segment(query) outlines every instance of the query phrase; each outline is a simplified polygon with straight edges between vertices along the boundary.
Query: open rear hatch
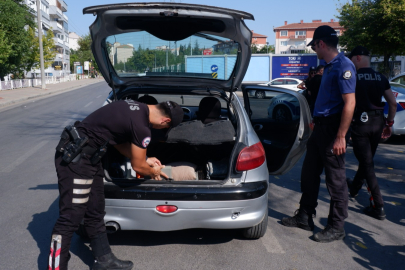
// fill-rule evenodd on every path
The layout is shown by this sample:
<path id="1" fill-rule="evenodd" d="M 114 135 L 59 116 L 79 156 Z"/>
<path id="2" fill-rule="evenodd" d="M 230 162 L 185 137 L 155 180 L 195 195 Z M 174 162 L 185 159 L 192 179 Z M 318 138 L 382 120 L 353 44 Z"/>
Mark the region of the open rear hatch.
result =
<path id="1" fill-rule="evenodd" d="M 98 16 L 95 21 L 90 27 L 90 32 L 93 40 L 92 48 L 95 59 L 102 74 L 109 85 L 119 91 L 130 86 L 146 85 L 161 86 L 175 87 L 182 86 L 216 88 L 232 92 L 241 83 L 249 64 L 251 53 L 250 47 L 252 34 L 244 23 L 244 19 L 254 19 L 252 15 L 245 12 L 209 6 L 174 3 L 133 3 L 131 4 L 119 4 L 88 7 L 83 10 L 83 14 L 93 14 Z"/>

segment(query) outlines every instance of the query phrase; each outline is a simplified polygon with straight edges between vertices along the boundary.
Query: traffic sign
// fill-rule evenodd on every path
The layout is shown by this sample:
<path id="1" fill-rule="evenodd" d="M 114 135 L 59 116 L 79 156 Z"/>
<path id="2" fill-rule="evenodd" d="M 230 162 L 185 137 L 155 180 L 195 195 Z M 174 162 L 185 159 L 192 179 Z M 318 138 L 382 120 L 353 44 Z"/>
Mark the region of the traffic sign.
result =
<path id="1" fill-rule="evenodd" d="M 218 73 L 218 66 L 216 65 L 212 65 L 211 67 L 211 71 L 216 73 L 217 71 Z"/>
<path id="2" fill-rule="evenodd" d="M 212 50 L 210 49 L 207 49 L 203 50 L 203 55 L 212 55 Z"/>
<path id="3" fill-rule="evenodd" d="M 218 73 L 214 72 L 213 71 L 212 76 L 215 80 L 218 76 Z"/>

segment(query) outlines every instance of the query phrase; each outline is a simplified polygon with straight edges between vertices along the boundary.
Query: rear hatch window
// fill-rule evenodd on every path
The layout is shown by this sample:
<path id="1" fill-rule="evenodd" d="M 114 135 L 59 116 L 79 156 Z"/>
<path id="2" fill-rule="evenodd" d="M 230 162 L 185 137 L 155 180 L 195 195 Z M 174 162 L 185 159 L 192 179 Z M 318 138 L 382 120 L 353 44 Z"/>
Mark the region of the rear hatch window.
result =
<path id="1" fill-rule="evenodd" d="M 179 77 L 202 78 L 216 80 L 228 80 L 233 72 L 237 61 L 237 55 L 239 48 L 239 44 L 232 40 L 217 36 L 198 33 L 177 41 L 170 41 L 159 38 L 145 31 L 139 31 L 115 35 L 107 37 L 105 41 L 111 65 L 119 77 L 132 78 L 149 76 Z"/>

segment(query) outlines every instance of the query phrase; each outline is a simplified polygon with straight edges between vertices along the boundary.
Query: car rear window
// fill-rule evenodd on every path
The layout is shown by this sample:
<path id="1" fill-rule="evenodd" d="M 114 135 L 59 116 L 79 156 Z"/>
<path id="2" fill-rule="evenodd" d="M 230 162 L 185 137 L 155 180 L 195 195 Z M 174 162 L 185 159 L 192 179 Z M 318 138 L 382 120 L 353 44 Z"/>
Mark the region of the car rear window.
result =
<path id="1" fill-rule="evenodd" d="M 107 37 L 105 41 L 110 63 L 119 77 L 139 77 L 146 76 L 169 77 L 187 77 L 202 78 L 216 80 L 228 80 L 232 74 L 237 60 L 237 55 L 239 48 L 239 44 L 235 41 L 218 36 L 201 33 L 197 33 L 181 40 L 175 41 L 170 41 L 161 39 L 145 31 L 136 31 Z"/>

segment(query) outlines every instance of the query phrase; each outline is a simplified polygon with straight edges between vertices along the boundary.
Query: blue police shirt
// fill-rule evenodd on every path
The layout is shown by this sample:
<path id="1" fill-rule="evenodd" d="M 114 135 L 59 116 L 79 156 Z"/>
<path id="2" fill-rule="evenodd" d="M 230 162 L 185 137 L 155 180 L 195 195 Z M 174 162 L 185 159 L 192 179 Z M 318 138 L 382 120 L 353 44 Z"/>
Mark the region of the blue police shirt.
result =
<path id="1" fill-rule="evenodd" d="M 356 72 L 354 64 L 341 52 L 330 62 L 325 66 L 320 88 L 318 94 L 315 104 L 314 111 L 314 117 L 325 117 L 342 112 L 344 105 L 342 94 L 355 93 L 356 83 Z"/>

